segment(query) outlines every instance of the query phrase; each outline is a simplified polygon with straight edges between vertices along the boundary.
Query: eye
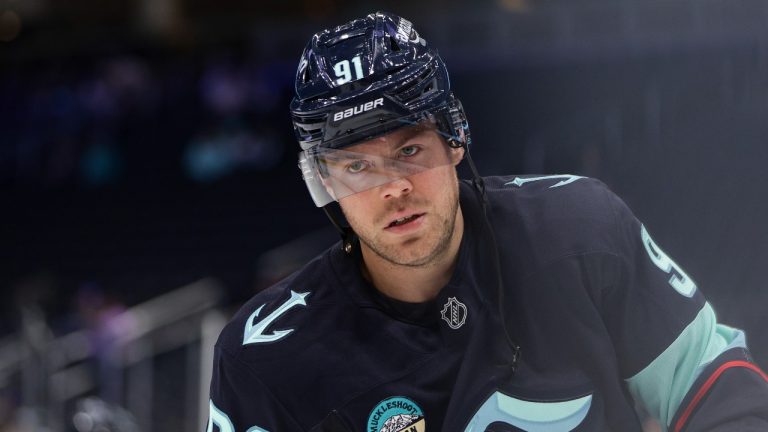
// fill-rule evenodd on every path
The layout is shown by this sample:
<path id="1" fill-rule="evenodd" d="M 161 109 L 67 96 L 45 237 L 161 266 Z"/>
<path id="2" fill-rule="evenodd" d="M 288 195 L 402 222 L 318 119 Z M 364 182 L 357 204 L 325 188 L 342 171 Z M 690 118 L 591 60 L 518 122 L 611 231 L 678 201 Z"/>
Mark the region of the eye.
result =
<path id="1" fill-rule="evenodd" d="M 346 170 L 353 174 L 359 173 L 368 168 L 372 164 L 368 161 L 364 160 L 355 160 L 347 165 Z"/>
<path id="2" fill-rule="evenodd" d="M 419 152 L 420 148 L 417 146 L 413 145 L 409 145 L 401 148 L 400 151 L 402 155 L 408 157 L 413 156 Z"/>

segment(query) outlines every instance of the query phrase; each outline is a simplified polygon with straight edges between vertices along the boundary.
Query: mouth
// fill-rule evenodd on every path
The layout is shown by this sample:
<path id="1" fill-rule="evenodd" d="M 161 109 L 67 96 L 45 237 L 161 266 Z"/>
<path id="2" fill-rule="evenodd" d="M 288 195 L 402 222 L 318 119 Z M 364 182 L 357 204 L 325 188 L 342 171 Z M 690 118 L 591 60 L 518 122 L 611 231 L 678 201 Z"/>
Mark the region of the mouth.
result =
<path id="1" fill-rule="evenodd" d="M 407 226 L 421 219 L 426 213 L 418 213 L 396 219 L 390 222 L 390 224 L 386 227 L 387 229 L 400 227 Z"/>

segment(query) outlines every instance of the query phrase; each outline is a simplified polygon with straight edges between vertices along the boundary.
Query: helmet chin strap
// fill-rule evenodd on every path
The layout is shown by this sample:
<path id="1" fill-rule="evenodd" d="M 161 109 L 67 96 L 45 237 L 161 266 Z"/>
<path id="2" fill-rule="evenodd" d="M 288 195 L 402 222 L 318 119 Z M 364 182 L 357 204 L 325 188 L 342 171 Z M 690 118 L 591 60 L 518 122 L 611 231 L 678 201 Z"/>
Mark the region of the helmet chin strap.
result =
<path id="1" fill-rule="evenodd" d="M 489 242 L 487 242 L 488 255 L 491 257 L 495 275 L 497 288 L 497 304 L 504 335 L 509 346 L 513 351 L 511 368 L 513 373 L 515 372 L 520 355 L 520 346 L 514 341 L 509 333 L 504 312 L 504 301 L 505 293 L 497 242 L 494 229 L 488 211 L 488 203 L 484 181 L 480 175 L 473 161 L 465 143 L 465 156 L 473 176 L 472 183 L 478 198 L 481 201 L 483 221 L 488 234 Z"/>
<path id="2" fill-rule="evenodd" d="M 355 234 L 351 227 L 347 226 L 341 222 L 345 219 L 340 209 L 331 210 L 331 204 L 321 207 L 333 225 L 337 230 L 341 236 L 342 242 L 342 249 L 346 254 L 351 254 L 353 250 L 353 244 L 355 240 Z"/>
<path id="3" fill-rule="evenodd" d="M 484 181 L 480 175 L 474 163 L 468 148 L 466 144 L 462 145 L 465 151 L 465 159 L 467 160 L 468 164 L 473 176 L 472 181 L 473 186 L 478 194 L 481 201 L 484 214 L 487 214 L 486 210 L 487 204 L 486 196 L 485 185 Z"/>

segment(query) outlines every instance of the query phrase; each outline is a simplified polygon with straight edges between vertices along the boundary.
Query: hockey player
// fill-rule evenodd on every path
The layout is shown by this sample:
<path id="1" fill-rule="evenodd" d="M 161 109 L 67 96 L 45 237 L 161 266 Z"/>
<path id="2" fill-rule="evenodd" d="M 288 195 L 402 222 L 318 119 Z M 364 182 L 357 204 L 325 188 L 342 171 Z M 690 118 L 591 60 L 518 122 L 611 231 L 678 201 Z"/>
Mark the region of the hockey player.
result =
<path id="1" fill-rule="evenodd" d="M 665 431 L 768 431 L 768 378 L 750 359 L 743 332 L 717 323 L 713 310 L 691 278 L 659 246 L 621 200 L 596 180 L 570 175 L 479 177 L 469 155 L 470 134 L 462 106 L 451 92 L 445 64 L 407 20 L 385 13 L 376 13 L 315 35 L 301 56 L 291 110 L 300 148 L 300 169 L 315 204 L 324 208 L 342 234 L 342 241 L 281 282 L 251 298 L 224 329 L 215 348 L 208 432 L 301 431 L 641 431 L 640 412 L 657 419 Z M 474 178 L 459 181 L 455 166 L 466 159 Z"/>

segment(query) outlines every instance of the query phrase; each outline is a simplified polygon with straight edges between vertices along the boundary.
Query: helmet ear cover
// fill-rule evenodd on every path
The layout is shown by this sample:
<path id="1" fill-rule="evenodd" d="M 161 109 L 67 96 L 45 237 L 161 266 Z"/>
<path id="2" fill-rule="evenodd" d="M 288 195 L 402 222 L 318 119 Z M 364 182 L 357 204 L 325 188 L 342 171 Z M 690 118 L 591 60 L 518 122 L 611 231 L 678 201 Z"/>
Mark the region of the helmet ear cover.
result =
<path id="1" fill-rule="evenodd" d="M 471 142 L 468 123 L 464 109 L 459 99 L 457 98 L 451 92 L 449 104 L 450 128 L 451 135 L 448 139 L 448 145 L 455 148 L 462 147 L 468 148 Z"/>

